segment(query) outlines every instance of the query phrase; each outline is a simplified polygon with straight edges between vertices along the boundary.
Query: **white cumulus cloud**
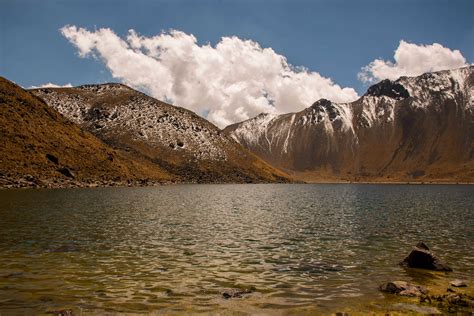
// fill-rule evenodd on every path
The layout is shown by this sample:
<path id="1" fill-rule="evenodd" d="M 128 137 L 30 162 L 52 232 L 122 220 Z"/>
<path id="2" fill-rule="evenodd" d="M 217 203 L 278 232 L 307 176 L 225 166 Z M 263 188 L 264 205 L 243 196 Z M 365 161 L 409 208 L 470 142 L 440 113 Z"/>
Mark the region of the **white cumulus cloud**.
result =
<path id="1" fill-rule="evenodd" d="M 144 90 L 154 97 L 185 107 L 207 118 L 220 127 L 252 117 L 262 112 L 277 113 L 284 113 L 301 110 L 322 97 L 337 102 L 346 102 L 355 100 L 358 96 L 353 88 L 342 88 L 330 79 L 301 67 L 295 67 L 288 63 L 287 59 L 270 48 L 263 48 L 256 42 L 235 37 L 223 37 L 214 47 L 209 44 L 199 45 L 195 36 L 177 30 L 173 30 L 149 37 L 140 35 L 132 29 L 123 39 L 107 27 L 92 31 L 74 26 L 65 26 L 59 31 L 77 48 L 80 58 L 92 57 L 102 60 L 113 76 L 128 85 Z"/>
<path id="2" fill-rule="evenodd" d="M 427 72 L 437 71 L 462 67 L 467 65 L 466 60 L 459 50 L 452 50 L 437 43 L 430 45 L 419 45 L 406 42 L 401 40 L 394 54 L 394 62 L 381 59 L 376 59 L 362 69 L 358 76 L 361 81 L 371 83 L 385 79 L 395 80 L 402 76 L 417 76 Z"/>
<path id="3" fill-rule="evenodd" d="M 68 83 L 64 85 L 59 85 L 52 83 L 46 83 L 38 86 L 34 86 L 34 85 L 29 87 L 28 89 L 32 89 L 47 88 L 68 88 L 73 87 L 71 83 Z"/>

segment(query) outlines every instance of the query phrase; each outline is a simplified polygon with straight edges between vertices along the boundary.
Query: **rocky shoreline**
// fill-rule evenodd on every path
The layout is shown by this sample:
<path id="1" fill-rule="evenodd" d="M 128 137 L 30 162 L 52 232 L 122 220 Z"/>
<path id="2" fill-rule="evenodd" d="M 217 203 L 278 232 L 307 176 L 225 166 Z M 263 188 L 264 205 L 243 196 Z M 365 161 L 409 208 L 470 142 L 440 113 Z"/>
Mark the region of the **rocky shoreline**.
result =
<path id="1" fill-rule="evenodd" d="M 119 187 L 142 186 L 156 186 L 176 183 L 171 181 L 155 180 L 146 179 L 140 180 L 126 180 L 94 179 L 76 180 L 78 179 L 47 178 L 39 178 L 28 174 L 20 177 L 14 177 L 0 176 L 0 189 L 11 189 L 28 188 L 32 189 L 47 188 L 53 189 L 78 188 L 110 187 Z"/>
<path id="2" fill-rule="evenodd" d="M 28 174 L 16 177 L 0 176 L 0 189 L 57 189 L 80 188 L 116 187 L 148 187 L 179 184 L 229 184 L 229 182 L 224 182 L 217 179 L 214 181 L 190 181 L 168 180 L 140 179 L 115 180 L 109 179 L 80 179 L 82 180 L 63 178 L 40 178 Z M 251 182 L 245 181 L 235 181 L 231 183 L 235 184 L 252 183 L 254 184 L 261 183 L 285 183 L 283 182 L 278 182 L 258 181 L 252 180 Z"/>
<path id="3" fill-rule="evenodd" d="M 9 176 L 0 174 L 0 189 L 10 189 L 27 188 L 31 189 L 48 188 L 52 189 L 81 188 L 112 187 L 137 187 L 156 186 L 176 184 L 220 184 L 231 183 L 217 180 L 213 181 L 188 181 L 170 180 L 138 179 L 115 180 L 111 179 L 78 179 L 65 177 L 45 178 L 36 177 L 29 174 Z M 431 182 L 427 183 L 423 182 L 379 182 L 375 181 L 369 182 L 361 182 L 330 181 L 326 182 L 307 183 L 309 184 L 382 184 L 386 185 L 395 184 L 420 185 L 431 184 L 429 185 L 446 184 L 474 184 L 472 183 L 444 182 Z M 237 181 L 231 182 L 236 184 L 247 183 L 285 183 L 284 181 L 280 182 L 257 181 L 253 180 L 251 182 L 245 181 Z M 291 183 L 303 184 L 306 182 L 298 181 L 289 182 Z"/>
<path id="4" fill-rule="evenodd" d="M 471 289 L 467 290 L 469 281 L 456 279 L 449 282 L 448 286 L 444 285 L 437 288 L 432 288 L 405 281 L 391 281 L 380 285 L 379 290 L 388 295 L 396 295 L 402 297 L 410 298 L 415 305 L 406 305 L 404 308 L 418 313 L 430 314 L 453 313 L 464 315 L 471 315 L 474 311 L 474 296 Z M 444 262 L 435 254 L 431 251 L 425 243 L 421 242 L 416 245 L 405 259 L 399 264 L 405 268 L 410 269 L 415 273 L 418 269 L 434 271 L 441 273 L 448 273 L 454 270 Z M 403 304 L 399 305 L 403 311 Z"/>

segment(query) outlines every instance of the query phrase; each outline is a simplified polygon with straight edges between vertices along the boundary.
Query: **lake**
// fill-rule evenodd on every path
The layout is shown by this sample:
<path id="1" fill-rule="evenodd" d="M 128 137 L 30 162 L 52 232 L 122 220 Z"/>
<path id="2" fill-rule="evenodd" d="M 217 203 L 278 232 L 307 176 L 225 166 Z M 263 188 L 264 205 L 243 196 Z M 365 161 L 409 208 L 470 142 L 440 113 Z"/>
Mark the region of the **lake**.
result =
<path id="1" fill-rule="evenodd" d="M 379 292 L 377 288 L 383 282 L 400 279 L 435 286 L 456 278 L 474 279 L 474 186 L 462 185 L 288 184 L 245 184 L 241 185 L 173 185 L 157 187 L 36 190 L 0 190 L 0 314 L 37 313 L 66 309 L 79 313 L 125 312 L 130 313 L 251 313 L 274 314 L 297 313 L 332 313 L 342 311 L 382 311 L 394 309 L 399 301 Z M 424 273 L 405 269 L 398 265 L 418 241 L 424 241 L 455 270 L 451 273 Z M 221 293 L 226 289 L 240 289 L 252 292 L 240 298 L 224 299 Z"/>

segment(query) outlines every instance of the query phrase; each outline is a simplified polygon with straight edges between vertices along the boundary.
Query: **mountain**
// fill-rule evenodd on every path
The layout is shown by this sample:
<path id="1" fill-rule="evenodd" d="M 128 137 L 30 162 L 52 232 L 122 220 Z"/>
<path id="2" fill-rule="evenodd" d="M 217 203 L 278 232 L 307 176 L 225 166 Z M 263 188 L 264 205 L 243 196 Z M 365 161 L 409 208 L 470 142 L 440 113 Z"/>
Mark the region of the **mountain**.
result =
<path id="1" fill-rule="evenodd" d="M 474 115 L 474 66 L 464 68 L 423 74 L 417 77 L 402 77 L 395 81 L 384 80 L 373 86 L 359 99 L 351 103 L 336 103 L 322 99 L 300 112 L 280 115 L 262 114 L 246 121 L 228 126 L 224 131 L 238 142 L 276 167 L 284 170 L 301 180 L 310 181 L 379 181 L 384 182 L 411 181 L 474 182 Z"/>
<path id="2" fill-rule="evenodd" d="M 173 179 L 172 175 L 147 160 L 137 159 L 122 151 L 113 149 L 91 134 L 82 130 L 79 126 L 69 121 L 39 98 L 4 78 L 0 78 L 0 187 L 54 187 L 96 185 L 119 184 L 156 183 L 167 182 Z"/>
<path id="3" fill-rule="evenodd" d="M 85 85 L 73 88 L 46 88 L 29 90 L 42 99 L 52 108 L 58 111 L 67 118 L 93 134 L 114 149 L 124 151 L 135 157 L 151 162 L 175 177 L 180 182 L 214 183 L 219 182 L 289 182 L 288 175 L 274 168 L 252 153 L 247 150 L 212 124 L 191 111 L 164 103 L 122 84 Z"/>

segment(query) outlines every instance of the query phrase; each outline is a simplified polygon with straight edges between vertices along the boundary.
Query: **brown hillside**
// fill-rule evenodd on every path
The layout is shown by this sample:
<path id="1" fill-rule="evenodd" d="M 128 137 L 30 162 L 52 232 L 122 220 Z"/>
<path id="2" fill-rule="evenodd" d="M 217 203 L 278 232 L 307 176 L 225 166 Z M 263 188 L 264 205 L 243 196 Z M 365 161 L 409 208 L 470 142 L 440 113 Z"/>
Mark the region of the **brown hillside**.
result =
<path id="1" fill-rule="evenodd" d="M 111 181 L 122 183 L 151 180 L 158 181 L 167 181 L 173 178 L 157 166 L 146 161 L 140 161 L 127 156 L 127 154 L 115 150 L 108 146 L 91 134 L 82 130 L 79 126 L 67 120 L 54 109 L 49 107 L 39 98 L 4 78 L 0 78 L 0 186 L 53 186 L 95 184 L 103 184 Z"/>

